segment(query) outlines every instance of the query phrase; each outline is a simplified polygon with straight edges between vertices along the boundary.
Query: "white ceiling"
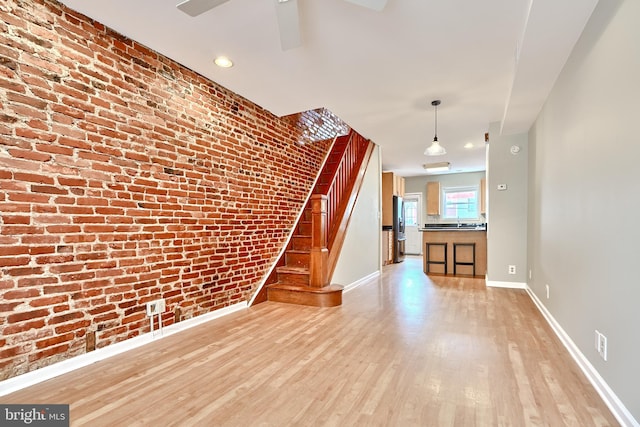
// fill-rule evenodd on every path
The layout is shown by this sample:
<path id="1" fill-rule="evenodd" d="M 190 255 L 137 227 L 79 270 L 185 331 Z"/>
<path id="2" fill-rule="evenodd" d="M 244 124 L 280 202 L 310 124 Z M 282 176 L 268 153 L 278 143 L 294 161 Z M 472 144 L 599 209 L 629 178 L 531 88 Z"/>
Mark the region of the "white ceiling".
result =
<path id="1" fill-rule="evenodd" d="M 280 116 L 325 106 L 363 135 L 382 147 L 383 169 L 405 176 L 424 175 L 422 165 L 427 162 L 450 161 L 453 172 L 485 170 L 484 134 L 492 122 L 501 122 L 503 133 L 526 132 L 536 117 L 553 84 L 598 0 L 389 0 L 383 11 L 378 12 L 341 0 L 298 0 L 302 46 L 285 51 L 281 50 L 274 0 L 231 0 L 194 18 L 176 9 L 179 0 L 61 0 L 64 4 L 175 60 Z M 438 112 L 438 138 L 448 152 L 445 156 L 430 158 L 422 154 L 434 137 L 434 112 L 430 102 L 435 99 L 442 99 Z M 222 70 L 213 64 L 213 57 L 224 54 L 234 61 L 234 67 Z M 473 149 L 462 148 L 468 142 L 475 144 Z"/>

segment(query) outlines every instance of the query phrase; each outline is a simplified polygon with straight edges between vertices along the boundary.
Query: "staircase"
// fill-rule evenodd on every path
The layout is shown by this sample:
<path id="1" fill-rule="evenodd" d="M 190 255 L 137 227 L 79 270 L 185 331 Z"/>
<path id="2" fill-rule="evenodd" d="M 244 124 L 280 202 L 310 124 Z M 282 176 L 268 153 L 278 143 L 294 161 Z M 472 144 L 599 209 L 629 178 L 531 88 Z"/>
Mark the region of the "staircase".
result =
<path id="1" fill-rule="evenodd" d="M 276 267 L 277 282 L 267 286 L 267 300 L 272 301 L 284 302 L 322 307 L 330 307 L 340 305 L 342 301 L 342 287 L 334 285 L 315 287 L 310 286 L 311 235 L 312 219 L 311 207 L 307 204 L 284 255 L 284 265 Z"/>
<path id="2" fill-rule="evenodd" d="M 374 145 L 352 130 L 350 134 L 337 138 L 318 179 L 309 201 L 305 207 L 285 252 L 266 283 L 266 300 L 322 307 L 339 306 L 342 302 L 342 286 L 329 284 L 342 244 L 346 230 Z"/>

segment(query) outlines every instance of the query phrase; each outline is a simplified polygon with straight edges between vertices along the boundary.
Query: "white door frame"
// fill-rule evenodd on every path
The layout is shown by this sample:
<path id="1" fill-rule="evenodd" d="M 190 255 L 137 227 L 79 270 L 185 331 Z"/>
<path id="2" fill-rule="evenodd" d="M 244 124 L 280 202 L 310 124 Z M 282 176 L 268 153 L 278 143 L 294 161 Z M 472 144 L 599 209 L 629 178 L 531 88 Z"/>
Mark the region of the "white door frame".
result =
<path id="1" fill-rule="evenodd" d="M 423 208 L 422 201 L 423 194 L 418 192 L 419 193 L 405 193 L 404 197 L 405 205 L 407 200 L 417 200 L 417 226 L 413 227 L 408 227 L 405 222 L 405 235 L 407 239 L 407 242 L 405 242 L 405 252 L 408 254 L 415 254 L 422 255 L 422 238 L 421 233 L 418 229 L 422 223 L 422 212 Z M 409 251 L 407 243 L 410 242 L 415 242 L 417 239 L 417 244 L 418 252 Z"/>

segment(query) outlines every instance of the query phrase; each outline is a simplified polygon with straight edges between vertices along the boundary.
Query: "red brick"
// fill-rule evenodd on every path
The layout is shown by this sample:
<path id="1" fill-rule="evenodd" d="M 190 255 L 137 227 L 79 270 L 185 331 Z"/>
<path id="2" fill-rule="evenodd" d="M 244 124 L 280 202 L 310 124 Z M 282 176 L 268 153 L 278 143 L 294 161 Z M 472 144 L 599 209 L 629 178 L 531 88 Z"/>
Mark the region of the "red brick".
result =
<path id="1" fill-rule="evenodd" d="M 309 191 L 331 141 L 300 145 L 300 131 L 286 118 L 278 118 L 216 84 L 54 2 L 20 2 L 17 14 L 3 14 L 0 54 L 12 61 L 15 70 L 0 75 L 0 89 L 7 94 L 4 115 L 0 114 L 0 133 L 9 156 L 0 157 L 0 262 L 12 264 L 3 267 L 0 288 L 8 316 L 17 315 L 27 307 L 48 310 L 48 316 L 4 326 L 3 335 L 38 329 L 38 333 L 28 340 L 28 359 L 0 358 L 0 366 L 30 370 L 76 354 L 78 341 L 92 324 L 102 329 L 98 336 L 98 348 L 135 336 L 149 330 L 143 302 L 161 295 L 191 318 L 245 299 L 269 271 Z M 55 23 L 55 31 L 30 20 Z M 146 102 L 132 101 L 140 93 L 144 93 Z"/>
<path id="2" fill-rule="evenodd" d="M 54 355 L 66 352 L 69 348 L 69 344 L 65 344 L 55 347 L 51 347 L 39 352 L 29 354 L 29 361 L 34 362 L 44 358 L 50 357 Z"/>
<path id="3" fill-rule="evenodd" d="M 69 156 L 73 155 L 73 149 L 68 147 L 63 147 L 58 145 L 44 144 L 36 144 L 36 151 L 54 154 L 60 154 Z"/>
<path id="4" fill-rule="evenodd" d="M 47 339 L 41 340 L 35 342 L 36 348 L 40 349 L 53 346 L 64 342 L 71 341 L 75 337 L 75 333 L 67 333 L 59 335 Z"/>
<path id="5" fill-rule="evenodd" d="M 16 202 L 20 202 L 40 204 L 48 204 L 50 199 L 49 195 L 38 194 L 28 193 L 9 193 L 9 200 Z"/>
<path id="6" fill-rule="evenodd" d="M 67 293 L 79 291 L 81 288 L 80 284 L 74 284 L 57 285 L 51 286 L 44 286 L 43 291 L 44 294 L 47 295 L 58 293 Z"/>
<path id="7" fill-rule="evenodd" d="M 50 325 L 68 322 L 69 321 L 83 318 L 84 316 L 85 315 L 81 312 L 78 311 L 74 312 L 66 313 L 64 314 L 55 316 L 50 319 L 47 323 Z"/>
<path id="8" fill-rule="evenodd" d="M 51 177 L 37 174 L 17 172 L 14 175 L 14 179 L 20 181 L 32 182 L 42 184 L 54 184 L 54 179 Z"/>
<path id="9" fill-rule="evenodd" d="M 0 360 L 2 359 L 11 358 L 16 356 L 22 354 L 28 353 L 30 350 L 29 346 L 24 345 L 21 345 L 17 346 L 7 348 L 4 348 L 0 349 Z"/>
<path id="10" fill-rule="evenodd" d="M 33 307 L 38 307 L 51 306 L 62 303 L 68 301 L 68 295 L 60 295 L 53 297 L 46 297 L 35 299 L 30 301 L 29 305 Z"/>
<path id="11" fill-rule="evenodd" d="M 19 323 L 8 325 L 3 328 L 3 335 L 9 335 L 23 333 L 32 329 L 41 330 L 45 326 L 45 322 L 42 318 L 37 320 L 34 320 L 26 322 Z"/>
<path id="12" fill-rule="evenodd" d="M 22 278 L 17 281 L 18 287 L 22 288 L 23 287 L 38 287 L 58 283 L 57 277 L 29 277 L 27 278 Z"/>
<path id="13" fill-rule="evenodd" d="M 30 257 L 12 257 L 8 258 L 1 255 L 9 255 L 7 254 L 3 254 L 1 250 L 0 251 L 0 267 L 15 266 L 27 265 L 30 261 Z"/>
<path id="14" fill-rule="evenodd" d="M 56 140 L 57 135 L 47 132 L 41 132 L 31 129 L 21 128 L 17 128 L 15 131 L 16 136 L 29 139 L 36 139 L 44 141 L 52 142 Z M 14 155 L 14 157 L 20 158 L 20 155 Z M 42 161 L 47 161 L 45 160 L 39 160 Z"/>
<path id="15" fill-rule="evenodd" d="M 35 108 L 39 110 L 43 110 L 47 107 L 48 103 L 37 98 L 22 94 L 18 93 L 11 92 L 7 92 L 6 97 L 7 101 L 14 103 L 18 103 L 27 105 Z"/>
<path id="16" fill-rule="evenodd" d="M 8 268 L 4 270 L 5 274 L 11 276 L 17 277 L 21 276 L 36 275 L 40 275 L 44 271 L 42 267 L 19 267 L 17 268 Z"/>
<path id="17" fill-rule="evenodd" d="M 54 330 L 56 334 L 63 334 L 72 331 L 80 330 L 81 329 L 85 329 L 91 325 L 91 321 L 87 320 L 83 320 L 76 322 L 72 323 L 68 323 L 55 327 Z"/>
<path id="18" fill-rule="evenodd" d="M 47 309 L 40 309 L 27 312 L 18 312 L 7 316 L 7 321 L 9 324 L 21 322 L 28 320 L 39 318 L 47 317 L 51 312 Z"/>
<path id="19" fill-rule="evenodd" d="M 2 222 L 5 224 L 30 224 L 31 222 L 31 217 L 29 216 L 7 215 L 2 216 Z M 1 251 L 0 254 L 2 254 Z"/>

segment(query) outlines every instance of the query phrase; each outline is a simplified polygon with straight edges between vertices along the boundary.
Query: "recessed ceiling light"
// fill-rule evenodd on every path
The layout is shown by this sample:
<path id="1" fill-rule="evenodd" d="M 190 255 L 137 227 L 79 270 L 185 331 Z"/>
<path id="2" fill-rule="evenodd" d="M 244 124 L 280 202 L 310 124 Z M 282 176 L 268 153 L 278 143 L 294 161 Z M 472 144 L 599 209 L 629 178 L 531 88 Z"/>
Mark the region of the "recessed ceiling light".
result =
<path id="1" fill-rule="evenodd" d="M 228 58 L 224 56 L 219 56 L 215 58 L 214 63 L 218 66 L 222 68 L 229 68 L 233 66 L 233 62 Z"/>
<path id="2" fill-rule="evenodd" d="M 468 142 L 470 143 L 465 144 L 464 147 L 466 149 L 470 149 L 474 147 L 473 143 L 472 143 Z"/>

